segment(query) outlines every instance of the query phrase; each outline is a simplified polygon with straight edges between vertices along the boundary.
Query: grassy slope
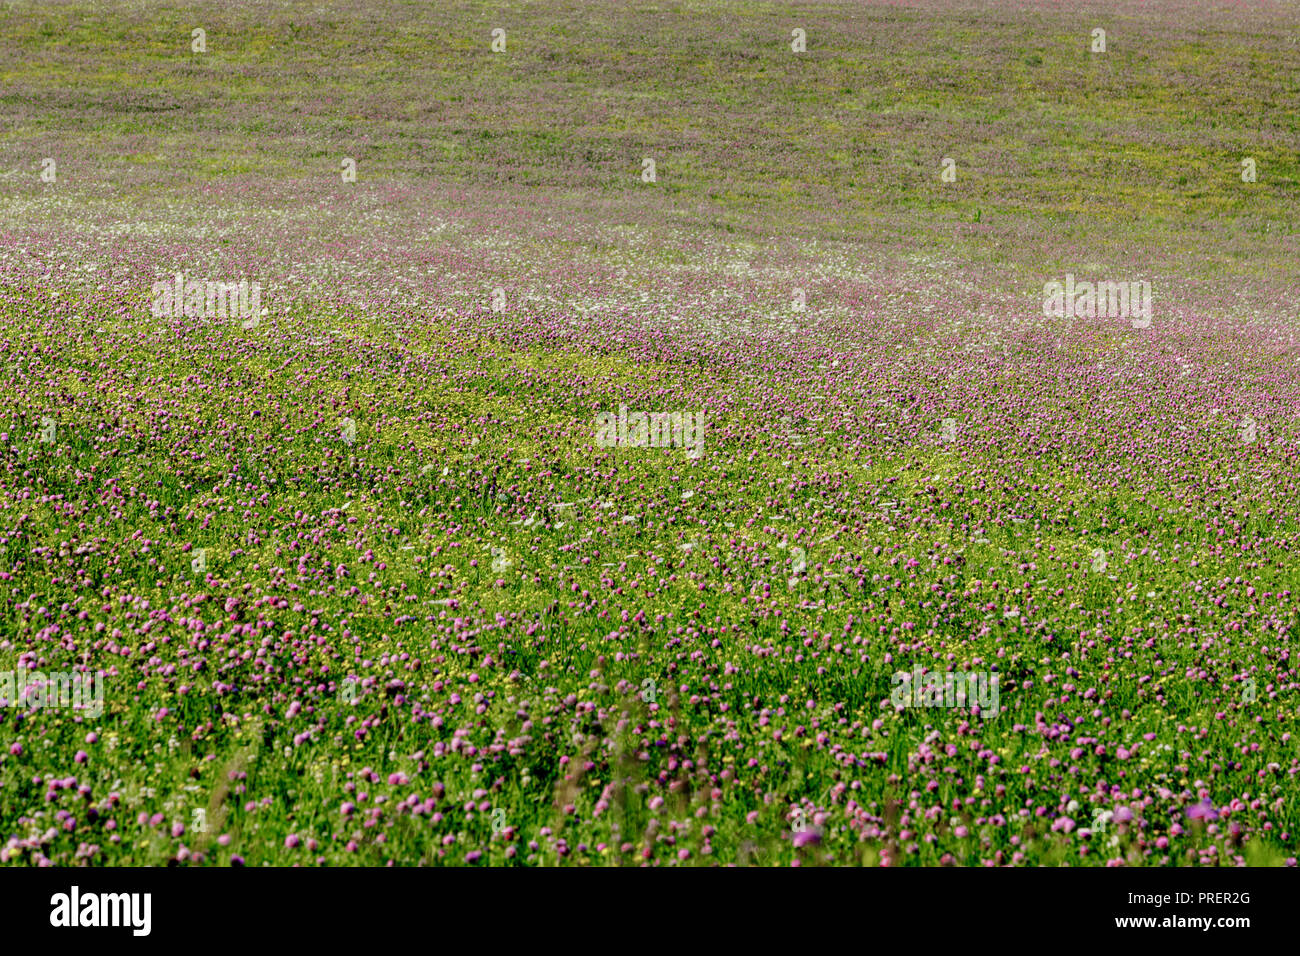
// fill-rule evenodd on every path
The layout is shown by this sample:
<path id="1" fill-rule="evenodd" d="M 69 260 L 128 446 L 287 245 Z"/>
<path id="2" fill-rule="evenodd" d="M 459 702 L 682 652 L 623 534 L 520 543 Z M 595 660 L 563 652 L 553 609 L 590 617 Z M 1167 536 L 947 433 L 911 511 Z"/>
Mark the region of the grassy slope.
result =
<path id="1" fill-rule="evenodd" d="M 471 851 L 530 860 L 690 860 L 893 860 L 1076 860 L 1087 840 L 1049 831 L 1036 808 L 1086 824 L 1098 794 L 1149 800 L 1145 841 L 1091 851 L 1146 862 L 1195 789 L 1262 801 L 1270 829 L 1250 810 L 1250 862 L 1294 857 L 1295 808 L 1274 803 L 1294 775 L 1294 671 L 1277 628 L 1295 627 L 1291 355 L 1213 323 L 1246 301 L 1268 312 L 1294 286 L 1295 78 L 1281 68 L 1293 26 L 1280 15 L 1118 16 L 1104 61 L 1085 52 L 1093 15 L 814 5 L 799 13 L 753 5 L 586 12 L 547 3 L 498 15 L 481 7 L 313 5 L 222 14 L 10 4 L 4 26 L 5 179 L 7 391 L 4 567 L 11 576 L 0 661 L 33 649 L 50 670 L 87 652 L 118 663 L 101 722 L 37 710 L 9 733 L 24 749 L 0 761 L 0 819 L 8 836 L 45 832 L 57 805 L 79 822 L 17 858 L 67 861 L 92 842 L 101 862 L 165 862 L 185 846 L 212 861 L 459 862 Z M 1043 279 L 1069 271 L 1184 277 L 1158 293 L 1201 312 L 1150 352 L 1125 333 L 1031 326 L 1009 336 L 1024 362 L 957 356 L 958 347 L 1008 338 L 999 323 L 926 324 L 920 302 L 969 322 L 959 281 L 1032 315 Z M 199 321 L 161 331 L 139 317 L 149 282 L 173 268 L 210 265 L 275 283 L 278 311 L 256 335 Z M 811 274 L 823 290 L 806 334 L 749 346 L 656 336 L 626 315 L 581 321 L 567 346 L 550 333 L 577 303 L 761 318 Z M 893 669 L 998 664 L 1006 712 L 970 732 L 959 713 L 882 708 Z M 623 401 L 635 408 L 708 408 L 708 458 L 604 452 L 591 448 L 591 414 Z M 477 292 L 502 276 L 544 297 L 495 318 Z M 789 808 L 832 812 L 820 849 L 791 848 Z M 371 307 L 300 286 L 338 260 Z M 93 822 L 71 794 L 45 802 L 46 779 L 77 775 L 103 813 Z M 1245 410 L 1272 420 L 1266 438 L 1242 456 L 1232 420 Z M 190 822 L 194 807 L 208 808 L 211 832 L 172 837 L 136 814 Z M 419 308 L 407 313 L 386 299 L 386 274 L 410 274 Z M 121 286 L 95 290 L 65 275 L 92 259 Z M 958 414 L 969 439 L 949 450 L 931 434 L 944 414 Z M 1035 733 L 1038 714 L 1095 741 L 1086 747 Z M 32 439 L 42 409 L 55 410 L 62 439 L 51 449 Z M 788 588 L 792 542 L 808 549 L 809 574 Z M 188 547 L 210 548 L 210 579 L 194 582 Z M 345 800 L 380 812 L 373 827 L 342 820 Z M 661 156 L 657 191 L 636 177 L 642 155 Z M 784 44 L 792 26 L 808 29 L 810 54 L 796 59 Z M 441 797 L 423 816 L 393 806 L 411 794 Z M 341 155 L 361 162 L 356 190 L 337 183 Z M 35 178 L 44 155 L 60 157 L 57 190 Z M 804 428 L 799 446 L 769 416 L 778 406 Z M 372 682 L 354 705 L 341 694 L 344 673 Z M 1214 839 L 1198 834 L 1175 840 L 1172 862 Z M 507 27 L 509 55 L 486 52 L 492 26 Z M 938 182 L 940 158 L 959 161 L 958 189 Z M 207 28 L 210 54 L 192 58 L 185 37 Z M 1239 182 L 1240 156 L 1259 160 L 1260 183 Z M 1194 355 L 1197 375 L 1180 382 L 1172 354 Z M 336 440 L 343 416 L 360 423 L 355 447 Z M 290 832 L 321 842 L 313 853 L 283 847 Z M 899 822 L 910 800 L 942 814 Z M 636 696 L 647 678 L 660 691 L 653 709 Z M 141 614 L 162 609 L 173 619 L 142 630 Z M 491 809 L 501 807 L 510 831 L 492 837 Z M 1113 755 L 1152 733 L 1130 764 Z M 513 563 L 489 574 L 493 546 Z M 1099 545 L 1113 566 L 1090 572 Z M 314 710 L 287 719 L 292 698 Z"/>

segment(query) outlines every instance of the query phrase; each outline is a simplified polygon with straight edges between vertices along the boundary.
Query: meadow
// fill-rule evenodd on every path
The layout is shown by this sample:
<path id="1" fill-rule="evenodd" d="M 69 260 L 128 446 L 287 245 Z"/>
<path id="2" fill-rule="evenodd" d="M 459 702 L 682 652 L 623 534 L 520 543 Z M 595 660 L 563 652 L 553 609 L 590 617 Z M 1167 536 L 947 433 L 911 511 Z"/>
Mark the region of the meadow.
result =
<path id="1" fill-rule="evenodd" d="M 652 3 L 306 2 L 226 4 L 0 1 L 0 861 L 10 866 L 236 865 L 1295 866 L 1300 412 L 1297 8 L 1281 3 Z M 1065 279 L 1150 282 L 1153 318 L 1044 314 L 1044 284 Z M 185 280 L 259 283 L 256 315 L 153 314 L 154 286 Z M 635 438 L 637 414 L 694 415 L 701 443 L 611 441 L 598 424 L 608 412 Z M 900 696 L 897 674 L 996 678 L 993 702 Z M 100 678 L 103 698 L 69 705 L 54 676 Z"/>

